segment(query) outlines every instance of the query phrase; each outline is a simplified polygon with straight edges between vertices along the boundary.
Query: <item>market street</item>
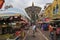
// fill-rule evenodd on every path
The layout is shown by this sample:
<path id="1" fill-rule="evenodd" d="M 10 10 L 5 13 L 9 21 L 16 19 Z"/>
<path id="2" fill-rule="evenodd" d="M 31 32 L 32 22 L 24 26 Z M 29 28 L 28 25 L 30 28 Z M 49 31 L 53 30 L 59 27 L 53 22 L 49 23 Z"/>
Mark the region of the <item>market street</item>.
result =
<path id="1" fill-rule="evenodd" d="M 60 40 L 60 0 L 0 0 L 0 40 Z"/>
<path id="2" fill-rule="evenodd" d="M 26 38 L 25 36 L 25 40 L 49 40 L 49 35 L 48 32 L 46 32 L 48 35 L 44 34 L 42 33 L 44 32 L 40 32 L 42 31 L 37 28 L 37 32 L 35 33 L 35 37 L 31 36 L 34 34 L 32 34 L 32 30 L 28 30 L 30 31 L 28 32 Z"/>

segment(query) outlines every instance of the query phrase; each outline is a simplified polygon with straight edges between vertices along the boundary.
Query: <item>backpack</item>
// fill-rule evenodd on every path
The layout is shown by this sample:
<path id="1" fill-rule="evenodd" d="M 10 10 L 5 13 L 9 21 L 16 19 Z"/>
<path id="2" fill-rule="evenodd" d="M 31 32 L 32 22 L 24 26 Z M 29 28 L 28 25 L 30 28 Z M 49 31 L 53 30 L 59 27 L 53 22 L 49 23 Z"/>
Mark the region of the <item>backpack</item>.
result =
<path id="1" fill-rule="evenodd" d="M 60 28 L 57 28 L 56 32 L 58 33 L 56 34 L 60 34 Z"/>

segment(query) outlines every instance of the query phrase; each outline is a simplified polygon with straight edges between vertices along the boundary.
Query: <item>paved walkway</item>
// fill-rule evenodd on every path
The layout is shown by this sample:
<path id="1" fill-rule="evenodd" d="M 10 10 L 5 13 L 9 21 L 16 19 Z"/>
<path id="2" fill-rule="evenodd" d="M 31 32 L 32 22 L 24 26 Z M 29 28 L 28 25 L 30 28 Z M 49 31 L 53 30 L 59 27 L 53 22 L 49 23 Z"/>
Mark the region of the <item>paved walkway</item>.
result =
<path id="1" fill-rule="evenodd" d="M 35 34 L 35 37 L 31 36 L 34 34 L 31 33 L 33 33 L 31 29 L 30 28 L 29 32 L 28 32 L 26 37 L 25 40 L 50 40 L 43 34 L 42 33 L 38 28 L 37 31 Z"/>

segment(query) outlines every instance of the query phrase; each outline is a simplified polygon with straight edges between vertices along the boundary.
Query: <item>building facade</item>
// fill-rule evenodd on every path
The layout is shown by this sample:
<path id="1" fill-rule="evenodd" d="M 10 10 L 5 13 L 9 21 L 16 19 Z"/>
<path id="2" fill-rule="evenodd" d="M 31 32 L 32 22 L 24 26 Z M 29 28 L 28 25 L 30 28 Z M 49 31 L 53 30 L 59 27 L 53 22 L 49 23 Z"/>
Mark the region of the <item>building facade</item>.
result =
<path id="1" fill-rule="evenodd" d="M 46 8 L 45 9 L 45 16 L 47 16 L 49 18 L 60 18 L 60 0 L 54 0 L 52 4 L 51 4 Z"/>
<path id="2" fill-rule="evenodd" d="M 26 8 L 25 9 L 25 10 L 29 16 L 32 20 L 33 22 L 37 22 L 36 21 L 38 18 L 38 14 L 40 13 L 41 9 L 41 7 L 35 6 L 33 2 L 32 4 L 33 5 Z"/>
<path id="3" fill-rule="evenodd" d="M 52 4 L 49 4 L 47 8 L 46 6 L 44 13 L 45 11 L 44 16 L 50 18 L 52 17 Z"/>

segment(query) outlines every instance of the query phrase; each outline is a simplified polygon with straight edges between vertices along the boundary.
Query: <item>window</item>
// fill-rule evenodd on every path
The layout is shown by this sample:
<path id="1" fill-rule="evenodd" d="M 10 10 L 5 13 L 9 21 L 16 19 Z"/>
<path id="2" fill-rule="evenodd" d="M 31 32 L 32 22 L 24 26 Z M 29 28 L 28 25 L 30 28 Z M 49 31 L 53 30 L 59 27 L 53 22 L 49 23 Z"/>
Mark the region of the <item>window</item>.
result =
<path id="1" fill-rule="evenodd" d="M 58 5 L 57 3 L 56 7 L 53 8 L 53 14 L 57 14 L 58 10 Z"/>
<path id="2" fill-rule="evenodd" d="M 57 13 L 58 11 L 58 3 L 56 6 L 55 12 Z"/>
<path id="3" fill-rule="evenodd" d="M 55 6 L 53 9 L 53 14 L 55 14 Z"/>
<path id="4" fill-rule="evenodd" d="M 58 0 L 54 0 L 56 1 Z"/>

